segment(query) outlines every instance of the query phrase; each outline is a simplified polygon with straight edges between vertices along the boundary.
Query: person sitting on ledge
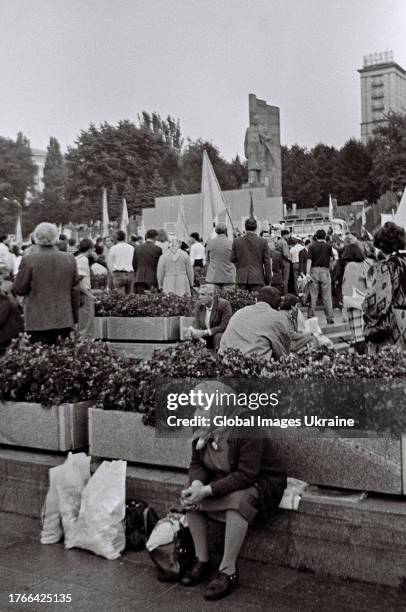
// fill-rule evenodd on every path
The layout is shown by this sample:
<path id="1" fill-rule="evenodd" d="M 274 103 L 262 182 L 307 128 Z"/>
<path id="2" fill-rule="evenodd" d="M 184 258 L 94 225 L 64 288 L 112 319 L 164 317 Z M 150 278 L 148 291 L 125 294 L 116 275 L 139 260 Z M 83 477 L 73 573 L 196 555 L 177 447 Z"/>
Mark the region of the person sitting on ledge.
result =
<path id="1" fill-rule="evenodd" d="M 259 290 L 256 304 L 245 307 L 239 310 L 232 316 L 222 337 L 219 350 L 220 355 L 228 349 L 238 349 L 245 355 L 256 355 L 264 360 L 277 359 L 291 351 L 291 340 L 289 327 L 285 314 L 278 311 L 281 301 L 280 291 L 272 287 L 266 286 Z"/>
<path id="2" fill-rule="evenodd" d="M 223 333 L 232 315 L 231 304 L 226 300 L 217 296 L 214 284 L 204 284 L 199 289 L 199 299 L 195 308 L 193 325 L 190 329 L 191 336 L 193 340 L 205 339 L 208 348 L 218 350 Z"/>
<path id="3" fill-rule="evenodd" d="M 241 416 L 244 409 L 227 399 L 227 405 L 213 404 L 208 411 L 206 406 L 200 406 L 196 412 L 210 417 L 210 426 L 195 429 L 192 443 L 192 457 L 189 469 L 189 485 L 181 494 L 181 502 L 187 513 L 187 519 L 195 547 L 196 559 L 181 581 L 182 586 L 190 587 L 202 582 L 208 575 L 211 565 L 209 553 L 208 530 L 208 517 L 225 523 L 224 551 L 217 575 L 209 583 L 204 596 L 209 600 L 216 600 L 226 596 L 239 585 L 237 559 L 245 539 L 249 525 L 254 519 L 265 521 L 277 510 L 287 483 L 286 474 L 275 457 L 271 440 L 265 431 L 258 432 L 262 437 L 247 437 L 242 427 L 234 427 L 230 424 L 232 417 Z M 232 388 L 216 381 L 200 383 L 196 389 L 200 389 L 205 393 L 234 393 Z M 214 416 L 224 416 L 228 417 L 225 425 L 213 425 Z"/>
<path id="4" fill-rule="evenodd" d="M 317 346 L 317 342 L 315 336 L 310 332 L 298 331 L 298 319 L 300 310 L 299 309 L 300 302 L 298 297 L 292 294 L 286 294 L 281 301 L 280 310 L 286 317 L 289 327 L 291 342 L 291 351 L 297 353 L 301 352 L 307 345 Z"/>

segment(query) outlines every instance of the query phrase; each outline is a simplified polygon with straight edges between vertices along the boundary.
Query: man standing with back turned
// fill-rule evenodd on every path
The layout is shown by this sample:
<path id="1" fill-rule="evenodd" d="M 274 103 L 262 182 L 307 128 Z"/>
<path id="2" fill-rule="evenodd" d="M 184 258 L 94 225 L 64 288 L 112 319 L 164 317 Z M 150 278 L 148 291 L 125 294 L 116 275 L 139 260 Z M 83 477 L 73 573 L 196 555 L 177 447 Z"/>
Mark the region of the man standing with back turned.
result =
<path id="1" fill-rule="evenodd" d="M 332 303 L 330 264 L 334 261 L 334 257 L 331 245 L 326 243 L 326 232 L 322 229 L 318 229 L 315 236 L 316 241 L 310 245 L 308 250 L 307 271 L 307 275 L 310 281 L 310 304 L 308 312 L 308 318 L 315 317 L 315 311 L 320 291 L 327 321 L 327 324 L 334 324 L 334 319 Z"/>
<path id="2" fill-rule="evenodd" d="M 272 271 L 269 247 L 267 241 L 256 234 L 257 224 L 255 218 L 248 218 L 245 223 L 246 234 L 244 236 L 237 238 L 233 241 L 231 261 L 235 264 L 237 273 L 236 276 L 236 282 L 239 287 L 250 291 L 254 291 L 258 290 L 265 285 L 269 285 L 272 277 Z"/>

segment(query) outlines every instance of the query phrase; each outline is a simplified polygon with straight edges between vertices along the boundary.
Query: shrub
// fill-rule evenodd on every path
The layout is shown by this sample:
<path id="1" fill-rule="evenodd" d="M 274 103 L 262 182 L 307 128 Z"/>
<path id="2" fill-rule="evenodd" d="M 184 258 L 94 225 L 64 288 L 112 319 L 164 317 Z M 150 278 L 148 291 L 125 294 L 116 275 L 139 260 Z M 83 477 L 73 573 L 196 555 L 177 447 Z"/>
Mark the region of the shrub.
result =
<path id="1" fill-rule="evenodd" d="M 193 310 L 193 302 L 192 298 L 185 296 L 179 296 L 172 294 L 164 294 L 156 292 L 146 293 L 138 295 L 136 294 L 123 295 L 123 293 L 117 290 L 109 292 L 103 292 L 98 295 L 96 302 L 96 315 L 108 317 L 158 317 L 181 316 Z"/>
<path id="2" fill-rule="evenodd" d="M 70 339 L 56 346 L 47 346 L 40 344 L 31 344 L 26 336 L 22 336 L 13 342 L 1 361 L 0 374 L 0 400 L 24 401 L 40 403 L 46 406 L 57 405 L 97 399 L 108 378 L 116 372 L 126 368 L 126 363 L 105 344 L 97 342 L 83 342 L 75 344 Z"/>

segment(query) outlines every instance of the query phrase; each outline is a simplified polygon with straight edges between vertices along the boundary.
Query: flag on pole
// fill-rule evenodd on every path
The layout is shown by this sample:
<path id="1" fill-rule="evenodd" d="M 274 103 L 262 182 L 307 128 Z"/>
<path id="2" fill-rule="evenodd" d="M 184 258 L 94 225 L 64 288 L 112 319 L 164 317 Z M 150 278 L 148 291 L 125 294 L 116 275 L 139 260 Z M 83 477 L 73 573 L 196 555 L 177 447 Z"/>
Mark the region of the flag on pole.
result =
<path id="1" fill-rule="evenodd" d="M 20 209 L 16 222 L 15 237 L 15 241 L 18 246 L 21 246 L 23 242 L 22 233 L 21 213 Z"/>
<path id="2" fill-rule="evenodd" d="M 366 225 L 366 215 L 365 208 L 364 206 L 362 207 L 361 222 L 362 226 L 365 227 Z"/>
<path id="3" fill-rule="evenodd" d="M 329 195 L 329 219 L 332 223 L 334 216 L 334 210 L 333 201 L 330 193 Z"/>
<path id="4" fill-rule="evenodd" d="M 108 207 L 107 194 L 107 190 L 104 186 L 103 190 L 102 201 L 102 236 L 103 238 L 108 236 L 109 234 L 109 224 Z"/>
<path id="5" fill-rule="evenodd" d="M 251 190 L 250 192 L 250 202 L 249 217 L 251 218 L 255 218 L 254 211 L 253 194 Z"/>
<path id="6" fill-rule="evenodd" d="M 183 193 L 180 199 L 176 224 L 176 234 L 177 238 L 183 242 L 187 243 L 189 238 L 189 233 L 188 228 L 186 223 L 184 207 L 183 198 Z"/>
<path id="7" fill-rule="evenodd" d="M 394 217 L 394 222 L 401 227 L 405 229 L 406 229 L 406 188 L 405 186 L 402 197 Z"/>
<path id="8" fill-rule="evenodd" d="M 228 216 L 229 224 L 232 226 L 230 215 L 226 205 L 216 176 L 208 155 L 204 150 L 203 157 L 201 189 L 202 201 L 202 236 L 204 243 L 210 238 L 213 232 L 213 223 L 219 221 L 222 217 L 225 222 Z"/>
<path id="9" fill-rule="evenodd" d="M 129 218 L 126 200 L 127 199 L 123 198 L 122 203 L 121 221 L 120 225 L 120 229 L 126 233 L 127 233 L 127 229 L 129 222 Z"/>

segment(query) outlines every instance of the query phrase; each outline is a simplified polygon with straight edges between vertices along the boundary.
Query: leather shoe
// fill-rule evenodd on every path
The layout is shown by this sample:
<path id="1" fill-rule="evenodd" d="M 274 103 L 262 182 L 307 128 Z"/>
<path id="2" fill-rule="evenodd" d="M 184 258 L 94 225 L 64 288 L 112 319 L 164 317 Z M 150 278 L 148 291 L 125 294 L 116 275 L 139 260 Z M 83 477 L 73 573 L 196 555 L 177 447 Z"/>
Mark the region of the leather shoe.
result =
<path id="1" fill-rule="evenodd" d="M 196 558 L 195 562 L 189 569 L 181 580 L 181 584 L 185 586 L 193 586 L 201 582 L 207 575 L 209 571 L 210 567 L 210 560 L 206 562 L 203 562 Z"/>
<path id="2" fill-rule="evenodd" d="M 236 588 L 239 586 L 239 576 L 238 571 L 231 575 L 229 575 L 223 572 L 218 572 L 217 576 L 210 582 L 206 590 L 205 595 L 206 600 L 216 600 L 225 597 L 229 594 Z"/>

